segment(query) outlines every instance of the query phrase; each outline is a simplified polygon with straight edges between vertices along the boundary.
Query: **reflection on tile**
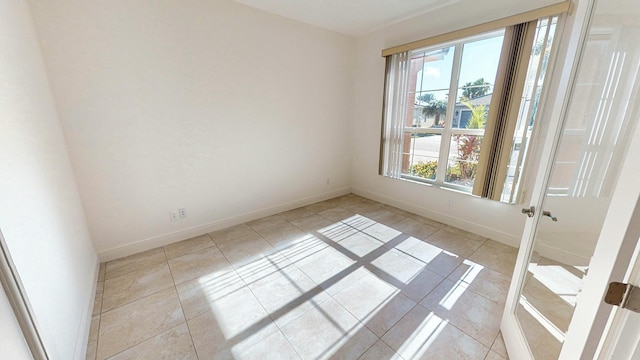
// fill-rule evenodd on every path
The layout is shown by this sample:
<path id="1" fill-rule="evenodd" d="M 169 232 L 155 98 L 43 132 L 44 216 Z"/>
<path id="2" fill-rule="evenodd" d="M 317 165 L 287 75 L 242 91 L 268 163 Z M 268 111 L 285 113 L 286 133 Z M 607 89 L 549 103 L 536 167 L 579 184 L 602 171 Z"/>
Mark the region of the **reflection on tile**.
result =
<path id="1" fill-rule="evenodd" d="M 467 284 L 470 290 L 504 307 L 511 279 L 508 275 L 498 272 L 468 260 L 466 260 L 448 276 L 448 280 L 455 281 L 461 280 Z"/>
<path id="2" fill-rule="evenodd" d="M 368 212 L 371 212 L 381 208 L 382 204 L 380 203 L 368 201 L 360 201 L 347 205 L 346 204 L 343 208 L 349 211 L 353 211 L 354 213 L 361 214 Z"/>
<path id="3" fill-rule="evenodd" d="M 314 257 L 319 252 L 329 247 L 327 243 L 313 236 L 311 236 L 300 239 L 294 243 L 292 243 L 285 247 L 280 248 L 280 252 L 292 262 L 301 264 L 307 262 L 309 258 Z"/>
<path id="4" fill-rule="evenodd" d="M 167 264 L 161 264 L 149 267 L 145 269 L 139 270 L 106 280 L 104 284 L 104 291 L 102 307 L 102 311 L 104 312 L 164 289 L 174 286 L 173 280 Z"/>
<path id="5" fill-rule="evenodd" d="M 400 319 L 416 305 L 416 303 L 401 293 L 397 293 L 385 302 L 382 306 L 362 320 L 369 329 L 375 334 L 380 337 L 382 336 L 397 323 Z"/>
<path id="6" fill-rule="evenodd" d="M 411 218 L 406 218 L 402 220 L 393 224 L 393 228 L 403 232 L 419 239 L 424 240 L 434 233 L 439 230 L 439 228 L 416 220 Z"/>
<path id="7" fill-rule="evenodd" d="M 404 360 L 397 353 L 381 340 L 379 340 L 357 360 Z"/>
<path id="8" fill-rule="evenodd" d="M 338 278 L 354 270 L 356 266 L 354 261 L 337 251 L 331 247 L 329 247 L 303 260 L 297 262 L 296 265 L 313 280 L 324 287 L 330 286 L 332 284 L 332 280 L 339 280 Z M 327 281 L 329 283 L 322 284 Z"/>
<path id="9" fill-rule="evenodd" d="M 353 212 L 340 207 L 335 207 L 320 212 L 317 214 L 335 222 L 345 220 L 357 214 Z"/>
<path id="10" fill-rule="evenodd" d="M 333 358 L 356 359 L 377 341 L 377 337 L 334 300 L 330 298 L 328 300 L 320 304 L 318 308 L 310 311 L 283 327 L 282 331 L 299 355 L 304 359 L 324 359 Z"/>
<path id="11" fill-rule="evenodd" d="M 249 263 L 236 268 L 236 271 L 246 284 L 252 284 L 260 280 L 273 274 L 275 274 L 292 265 L 291 261 L 284 256 L 280 251 L 264 256 Z"/>
<path id="12" fill-rule="evenodd" d="M 206 312 L 188 321 L 190 331 L 199 359 L 225 359 L 232 360 L 236 359 L 236 354 L 240 354 L 279 330 L 269 318 L 264 315 L 251 311 L 245 314 L 242 309 L 229 309 L 228 318 L 225 313 L 213 312 Z"/>
<path id="13" fill-rule="evenodd" d="M 342 196 L 333 198 L 325 201 L 325 202 L 333 205 L 333 207 L 343 207 L 354 203 L 362 199 L 364 199 L 363 198 L 354 194 L 350 194 Z"/>
<path id="14" fill-rule="evenodd" d="M 98 350 L 98 359 L 105 359 L 142 342 L 174 327 L 185 321 L 175 288 L 169 288 L 102 314 L 100 324 Z"/>
<path id="15" fill-rule="evenodd" d="M 405 359 L 462 359 L 483 360 L 489 349 L 451 324 L 446 320 L 421 306 L 417 305 L 390 330 L 381 339 Z"/>
<path id="16" fill-rule="evenodd" d="M 486 238 L 472 239 L 458 233 L 451 232 L 449 228 L 445 228 L 431 235 L 428 239 L 429 242 L 443 249 L 451 252 L 462 257 L 467 257 L 476 251 L 485 242 Z"/>
<path id="17" fill-rule="evenodd" d="M 220 245 L 224 243 L 235 239 L 241 237 L 256 233 L 253 229 L 246 224 L 240 224 L 235 226 L 234 226 L 209 233 L 210 237 L 212 238 L 216 245 Z"/>
<path id="18" fill-rule="evenodd" d="M 272 215 L 248 222 L 247 225 L 257 232 L 260 232 L 270 227 L 280 225 L 286 225 L 287 221 L 283 218 L 278 215 Z"/>
<path id="19" fill-rule="evenodd" d="M 92 317 L 91 323 L 88 342 L 86 355 L 85 360 L 95 360 L 96 358 L 97 347 L 98 337 L 98 333 L 100 322 L 100 315 L 96 315 Z"/>
<path id="20" fill-rule="evenodd" d="M 406 217 L 385 207 L 380 207 L 362 214 L 378 223 L 388 225 L 392 225 L 392 224 L 402 220 Z"/>
<path id="21" fill-rule="evenodd" d="M 277 251 L 274 247 L 257 234 L 255 235 L 248 235 L 220 245 L 219 248 L 230 263 L 236 268 L 240 267 Z"/>
<path id="22" fill-rule="evenodd" d="M 336 223 L 332 221 L 321 216 L 317 214 L 312 214 L 312 215 L 291 220 L 290 219 L 290 223 L 294 225 L 300 229 L 309 232 L 318 231 L 318 230 Z"/>
<path id="23" fill-rule="evenodd" d="M 163 248 L 157 248 L 151 250 L 136 254 L 123 258 L 111 261 L 106 264 L 105 279 L 109 279 L 118 276 L 137 270 L 143 269 L 149 266 L 160 264 L 167 262 Z"/>
<path id="24" fill-rule="evenodd" d="M 359 257 L 363 257 L 377 249 L 381 248 L 384 244 L 365 234 L 361 233 L 355 233 L 342 240 L 340 240 L 339 245 Z"/>
<path id="25" fill-rule="evenodd" d="M 482 241 L 486 240 L 486 237 L 463 230 L 452 226 L 446 225 L 444 228 L 448 231 L 452 233 L 456 234 L 468 239 Z"/>
<path id="26" fill-rule="evenodd" d="M 208 247 L 215 246 L 214 242 L 212 240 L 208 234 L 196 237 L 168 245 L 164 247 L 165 252 L 167 259 L 171 259 L 179 257 L 195 251 L 197 251 Z"/>
<path id="27" fill-rule="evenodd" d="M 503 308 L 483 297 L 468 290 L 468 286 L 462 282 L 453 282 L 445 279 L 438 287 L 428 295 L 419 304 L 431 310 L 440 318 L 447 319 L 450 323 L 476 339 L 488 348 L 492 345 L 499 331 Z"/>
<path id="28" fill-rule="evenodd" d="M 359 266 L 356 270 L 349 272 L 345 275 L 334 281 L 323 284 L 322 288 L 323 287 L 328 294 L 334 295 L 340 292 L 346 288 L 350 286 L 364 277 L 368 276 L 372 276 L 371 272 Z"/>
<path id="29" fill-rule="evenodd" d="M 191 319 L 205 312 L 211 311 L 211 303 L 233 294 L 245 287 L 244 283 L 234 270 L 229 272 L 206 275 L 200 277 L 177 285 L 177 290 L 186 318 Z"/>
<path id="30" fill-rule="evenodd" d="M 391 227 L 383 224 L 376 223 L 362 230 L 363 232 L 384 243 L 387 243 L 395 239 L 400 240 L 400 237 L 405 238 L 409 236 L 401 233 L 402 232 Z"/>
<path id="31" fill-rule="evenodd" d="M 301 359 L 291 345 L 280 331 L 277 331 L 246 350 L 241 352 L 234 357 L 238 360 L 263 360 L 267 359 L 272 360 L 297 360 Z"/>
<path id="32" fill-rule="evenodd" d="M 504 274 L 511 276 L 513 273 L 518 250 L 517 248 L 502 244 L 492 240 L 488 240 L 474 253 L 467 258 L 472 261 Z"/>
<path id="33" fill-rule="evenodd" d="M 315 213 L 318 213 L 336 206 L 335 204 L 330 201 L 322 201 L 320 202 L 309 205 L 308 205 L 304 208 L 306 208 Z"/>
<path id="34" fill-rule="evenodd" d="M 314 215 L 314 212 L 309 209 L 305 207 L 301 207 L 295 209 L 283 212 L 279 214 L 278 215 L 286 220 L 290 221 L 296 219 L 302 218 L 307 216 Z"/>
<path id="35" fill-rule="evenodd" d="M 277 249 L 281 249 L 311 236 L 311 235 L 288 223 L 278 224 L 259 231 L 258 232 L 265 240 Z"/>
<path id="36" fill-rule="evenodd" d="M 276 324 L 281 327 L 294 320 L 308 311 L 313 309 L 315 305 L 324 301 L 328 298 L 327 294 L 300 270 L 292 266 L 256 284 L 258 286 L 250 286 L 253 293 L 267 311 Z"/>
<path id="37" fill-rule="evenodd" d="M 449 274 L 462 262 L 463 258 L 453 253 L 444 250 L 427 242 L 412 237 L 408 237 L 401 242 L 394 248 L 401 251 L 409 256 L 427 264 L 426 268 L 442 276 L 446 276 Z"/>
<path id="38" fill-rule="evenodd" d="M 156 336 L 122 352 L 109 359 L 116 360 L 130 360 L 143 359 L 166 360 L 197 360 L 197 358 L 186 323 L 184 323 L 178 326 Z"/>
<path id="39" fill-rule="evenodd" d="M 208 247 L 197 252 L 188 254 L 181 257 L 169 260 L 169 264 L 175 283 L 176 284 L 202 276 L 228 272 L 232 269 L 231 265 L 226 259 L 220 250 L 214 247 Z"/>
<path id="40" fill-rule="evenodd" d="M 370 263 L 374 266 L 368 268 L 376 275 L 396 288 L 401 290 L 402 293 L 415 301 L 419 301 L 441 282 L 445 278 L 429 270 L 427 265 L 403 253 L 396 250 L 390 250 L 377 258 Z"/>
<path id="41" fill-rule="evenodd" d="M 399 291 L 377 277 L 371 274 L 363 277 L 332 297 L 337 301 L 357 318 L 361 321 L 367 319 L 384 307 L 385 303 L 389 302 Z"/>

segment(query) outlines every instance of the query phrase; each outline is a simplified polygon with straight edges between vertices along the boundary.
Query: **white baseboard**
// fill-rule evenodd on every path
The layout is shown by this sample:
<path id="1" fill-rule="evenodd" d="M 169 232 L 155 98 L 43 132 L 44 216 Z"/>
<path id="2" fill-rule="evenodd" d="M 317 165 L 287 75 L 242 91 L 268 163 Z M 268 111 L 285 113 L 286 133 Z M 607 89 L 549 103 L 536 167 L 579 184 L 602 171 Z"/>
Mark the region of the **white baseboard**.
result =
<path id="1" fill-rule="evenodd" d="M 98 256 L 101 262 L 109 261 L 170 244 L 193 237 L 198 236 L 214 231 L 275 214 L 339 196 L 348 194 L 352 191 L 350 187 L 346 187 L 337 190 L 270 207 L 214 221 L 208 223 L 142 240 L 114 248 L 99 252 Z"/>
<path id="2" fill-rule="evenodd" d="M 535 249 L 538 253 L 540 255 L 547 258 L 564 264 L 580 266 L 588 266 L 590 262 L 591 258 L 587 257 L 574 253 L 570 252 L 566 250 L 554 247 L 552 245 L 541 243 L 536 243 Z"/>
<path id="3" fill-rule="evenodd" d="M 483 236 L 507 245 L 515 247 L 519 247 L 520 242 L 520 238 L 507 233 L 503 232 L 478 224 L 467 221 L 464 219 L 453 217 L 434 210 L 413 205 L 358 188 L 352 188 L 353 193 L 361 196 L 387 204 L 412 213 L 418 215 L 467 231 Z"/>
<path id="4" fill-rule="evenodd" d="M 89 300 L 83 305 L 83 311 L 77 333 L 74 354 L 74 360 L 81 360 L 85 359 L 88 345 L 89 335 L 93 313 L 93 308 L 96 294 L 100 263 L 99 259 L 96 257 L 95 261 L 96 265 L 94 271 L 93 282 L 93 286 L 90 287 L 91 291 L 88 297 L 84 297 Z"/>

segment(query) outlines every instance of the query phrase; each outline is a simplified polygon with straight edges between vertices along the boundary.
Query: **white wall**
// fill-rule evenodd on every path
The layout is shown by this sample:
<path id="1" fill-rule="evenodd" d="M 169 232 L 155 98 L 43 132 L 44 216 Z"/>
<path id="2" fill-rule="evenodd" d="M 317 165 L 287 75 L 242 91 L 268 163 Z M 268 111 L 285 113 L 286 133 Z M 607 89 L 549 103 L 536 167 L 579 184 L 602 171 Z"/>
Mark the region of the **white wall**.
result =
<path id="1" fill-rule="evenodd" d="M 58 118 L 27 2 L 22 0 L 0 1 L 0 128 L 0 221 L 1 228 L 44 336 L 44 342 L 55 359 L 74 359 L 74 354 L 82 358 L 88 330 L 97 260 L 92 246 Z"/>
<path id="2" fill-rule="evenodd" d="M 541 0 L 525 2 L 521 1 L 493 0 L 478 2 L 461 2 L 453 1 L 435 12 L 398 23 L 358 39 L 356 46 L 354 78 L 354 98 L 352 111 L 353 127 L 353 150 L 352 187 L 354 192 L 393 204 L 464 229 L 478 233 L 512 245 L 518 245 L 526 218 L 520 213 L 522 205 L 510 205 L 478 198 L 448 190 L 421 184 L 387 178 L 378 175 L 378 166 L 385 62 L 381 55 L 383 49 L 515 14 L 557 2 Z"/>
<path id="3" fill-rule="evenodd" d="M 227 1 L 130 1 L 124 0 L 89 2 L 82 0 L 32 1 L 34 16 L 57 102 L 73 165 L 96 249 L 103 260 L 125 255 L 349 191 L 351 158 L 349 114 L 350 76 L 354 39 Z M 170 222 L 169 210 L 186 207 L 188 218 Z"/>
<path id="4" fill-rule="evenodd" d="M 2 286 L 0 286 L 0 357 L 4 359 L 21 360 L 26 360 L 33 359 L 22 333 L 5 292 Z"/>

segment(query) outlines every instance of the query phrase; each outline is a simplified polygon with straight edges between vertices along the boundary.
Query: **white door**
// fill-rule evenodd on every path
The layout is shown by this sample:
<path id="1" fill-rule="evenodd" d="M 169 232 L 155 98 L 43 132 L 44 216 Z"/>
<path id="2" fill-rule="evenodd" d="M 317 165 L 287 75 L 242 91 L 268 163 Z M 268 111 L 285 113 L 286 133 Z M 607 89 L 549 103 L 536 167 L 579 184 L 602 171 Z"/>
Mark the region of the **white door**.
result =
<path id="1" fill-rule="evenodd" d="M 632 220 L 640 192 L 640 126 L 635 126 L 640 120 L 640 8 L 636 0 L 583 0 L 578 3 L 563 32 L 560 58 L 565 60 L 563 66 L 555 70 L 556 103 L 544 112 L 557 126 L 551 126 L 542 158 L 552 160 L 540 167 L 530 206 L 534 207 L 524 233 L 502 323 L 502 332 L 510 357 L 514 359 L 562 359 L 593 358 L 610 315 L 612 307 L 601 302 L 608 282 L 622 280 L 639 238 L 630 235 L 638 219 Z"/>

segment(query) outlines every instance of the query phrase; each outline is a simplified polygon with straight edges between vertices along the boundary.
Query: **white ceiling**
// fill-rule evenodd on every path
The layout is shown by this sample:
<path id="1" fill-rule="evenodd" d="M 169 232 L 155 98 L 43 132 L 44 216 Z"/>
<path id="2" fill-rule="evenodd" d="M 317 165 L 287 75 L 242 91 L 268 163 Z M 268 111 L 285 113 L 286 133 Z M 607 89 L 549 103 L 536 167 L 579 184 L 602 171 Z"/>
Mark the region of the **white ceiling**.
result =
<path id="1" fill-rule="evenodd" d="M 462 0 L 233 0 L 239 3 L 288 18 L 345 34 L 356 37 L 363 35 L 396 22 L 446 6 L 456 3 Z"/>

